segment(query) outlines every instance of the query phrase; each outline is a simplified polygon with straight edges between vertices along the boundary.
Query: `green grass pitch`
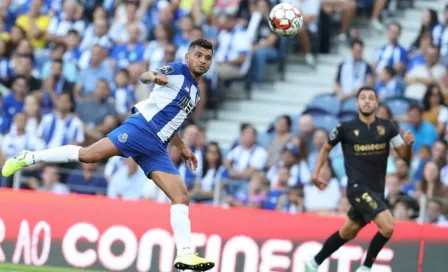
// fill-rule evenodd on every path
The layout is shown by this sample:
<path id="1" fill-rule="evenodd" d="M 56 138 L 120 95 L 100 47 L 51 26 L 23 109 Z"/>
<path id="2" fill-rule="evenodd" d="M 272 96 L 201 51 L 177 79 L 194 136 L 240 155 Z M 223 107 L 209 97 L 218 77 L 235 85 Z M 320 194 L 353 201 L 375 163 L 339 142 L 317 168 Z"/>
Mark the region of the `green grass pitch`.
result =
<path id="1" fill-rule="evenodd" d="M 90 270 L 80 269 L 68 268 L 64 268 L 45 266 L 30 266 L 17 264 L 5 263 L 0 263 L 0 272 L 70 272 L 74 271 L 93 272 L 98 272 L 98 270 Z"/>

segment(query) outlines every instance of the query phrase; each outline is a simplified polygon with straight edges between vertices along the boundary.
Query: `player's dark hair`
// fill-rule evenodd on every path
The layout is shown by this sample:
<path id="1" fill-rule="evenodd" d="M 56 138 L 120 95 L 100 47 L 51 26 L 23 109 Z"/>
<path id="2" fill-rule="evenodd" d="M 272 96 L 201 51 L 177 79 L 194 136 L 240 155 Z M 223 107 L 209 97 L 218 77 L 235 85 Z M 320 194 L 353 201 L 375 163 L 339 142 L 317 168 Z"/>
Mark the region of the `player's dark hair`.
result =
<path id="1" fill-rule="evenodd" d="M 398 73 L 397 72 L 394 67 L 390 66 L 387 66 L 383 68 L 386 72 L 391 78 L 396 77 L 394 76 Z"/>
<path id="2" fill-rule="evenodd" d="M 218 143 L 212 141 L 207 144 L 205 148 L 204 154 L 206 154 L 208 150 L 211 145 L 215 147 L 218 151 L 218 160 L 215 167 L 215 176 L 217 175 L 219 171 L 217 170 L 221 167 L 222 163 L 222 153 Z M 203 162 L 202 177 L 204 177 L 206 175 L 209 168 L 210 167 L 206 158 L 205 156 Z"/>
<path id="3" fill-rule="evenodd" d="M 364 43 L 361 39 L 355 38 L 351 40 L 350 44 L 350 48 L 352 48 L 356 45 L 361 45 L 359 46 L 364 47 Z"/>
<path id="4" fill-rule="evenodd" d="M 362 87 L 361 87 L 358 91 L 356 95 L 357 100 L 358 99 L 360 95 L 363 91 L 373 91 L 375 95 L 375 96 L 378 100 L 376 92 L 374 88 L 370 86 L 364 86 Z"/>
<path id="5" fill-rule="evenodd" d="M 417 110 L 421 113 L 423 113 L 423 108 L 421 107 L 417 104 L 411 104 L 408 109 L 408 113 L 414 110 Z"/>
<path id="6" fill-rule="evenodd" d="M 440 105 L 444 105 L 444 97 L 442 91 L 439 86 L 438 84 L 431 84 L 427 86 L 427 89 L 423 99 L 423 107 L 424 111 L 429 111 L 430 109 L 430 101 L 429 103 L 430 98 L 432 95 L 432 91 L 435 87 L 437 90 L 437 95 L 439 98 Z"/>
<path id="7" fill-rule="evenodd" d="M 213 51 L 214 52 L 212 43 L 207 40 L 203 39 L 199 39 L 192 42 L 189 47 L 189 50 L 195 47 L 199 47 L 211 50 L 213 55 Z"/>

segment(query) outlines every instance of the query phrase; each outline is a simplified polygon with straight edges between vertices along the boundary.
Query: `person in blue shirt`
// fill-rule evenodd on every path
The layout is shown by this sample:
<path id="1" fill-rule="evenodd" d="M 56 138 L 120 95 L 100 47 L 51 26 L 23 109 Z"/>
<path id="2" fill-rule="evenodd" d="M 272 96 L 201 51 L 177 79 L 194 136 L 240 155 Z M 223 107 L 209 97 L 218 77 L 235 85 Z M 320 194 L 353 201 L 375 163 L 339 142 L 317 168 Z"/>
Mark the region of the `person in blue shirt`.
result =
<path id="1" fill-rule="evenodd" d="M 23 108 L 25 98 L 28 93 L 28 89 L 29 87 L 28 82 L 24 76 L 18 76 L 13 80 L 12 87 L 12 92 L 3 99 L 3 105 L 1 109 L 1 113 L 0 134 L 6 134 L 9 130 L 11 125 L 14 117 L 16 113 L 21 112 Z"/>
<path id="2" fill-rule="evenodd" d="M 81 56 L 82 52 L 80 49 L 80 43 L 81 39 L 80 35 L 76 30 L 72 29 L 70 30 L 69 30 L 66 37 L 66 41 L 65 43 L 67 48 L 63 56 L 63 59 L 64 63 L 70 63 L 75 66 L 76 66 Z"/>
<path id="3" fill-rule="evenodd" d="M 115 62 L 116 69 L 120 69 L 127 68 L 130 64 L 137 63 L 144 63 L 144 53 L 146 49 L 144 43 L 138 40 L 140 35 L 140 31 L 137 24 L 131 24 L 127 26 L 127 29 L 129 37 L 129 41 L 126 43 L 117 45 L 113 50 L 111 56 Z"/>
<path id="4" fill-rule="evenodd" d="M 398 23 L 393 23 L 388 26 L 388 44 L 383 46 L 375 52 L 374 62 L 375 72 L 380 73 L 383 68 L 387 66 L 393 66 L 398 74 L 402 74 L 406 66 L 407 60 L 407 51 L 404 47 L 399 44 L 399 39 L 401 34 L 402 26 Z"/>
<path id="5" fill-rule="evenodd" d="M 374 88 L 380 101 L 382 101 L 388 98 L 399 97 L 403 95 L 404 91 L 404 85 L 396 74 L 396 70 L 391 66 L 385 66 L 379 76 L 379 81 L 375 82 Z"/>
<path id="6" fill-rule="evenodd" d="M 97 195 L 105 195 L 107 191 L 107 186 L 108 184 L 104 177 L 95 174 L 98 164 L 88 164 L 84 163 L 80 166 L 82 166 L 82 173 L 71 173 L 67 178 L 67 185 L 72 193 L 82 194 Z"/>
<path id="7" fill-rule="evenodd" d="M 200 98 L 198 83 L 202 76 L 209 70 L 213 56 L 213 46 L 209 41 L 201 39 L 191 42 L 189 51 L 185 56 L 186 64 L 176 63 L 170 63 L 162 68 L 142 73 L 139 79 L 144 84 L 155 83 L 156 85 L 148 98 L 136 104 L 132 110 L 133 114 L 123 124 L 95 143 L 87 147 L 83 147 L 75 145 L 66 145 L 40 151 L 32 152 L 24 150 L 15 157 L 7 160 L 2 169 L 2 176 L 7 177 L 26 167 L 40 162 L 57 163 L 79 162 L 90 163 L 99 162 L 114 156 L 132 157 L 143 170 L 145 175 L 153 180 L 156 185 L 169 197 L 172 203 L 170 214 L 171 223 L 177 247 L 177 256 L 174 262 L 174 268 L 182 270 L 208 271 L 215 266 L 214 262 L 200 257 L 194 254 L 191 242 L 191 225 L 189 217 L 189 204 L 191 198 L 179 173 L 169 156 L 167 149 L 170 142 L 177 146 L 188 167 L 194 170 L 198 169 L 198 160 L 194 154 L 185 144 L 177 132 L 191 113 L 193 113 Z M 85 80 L 92 80 L 87 73 Z M 93 51 L 92 60 L 96 57 Z"/>
<path id="8" fill-rule="evenodd" d="M 438 135 L 436 128 L 430 123 L 423 120 L 423 110 L 420 106 L 416 105 L 411 105 L 408 110 L 408 123 L 404 125 L 404 129 L 408 130 L 414 135 L 415 139 L 413 146 L 413 152 L 415 153 L 419 151 L 421 147 L 425 145 L 431 146 L 437 141 Z"/>

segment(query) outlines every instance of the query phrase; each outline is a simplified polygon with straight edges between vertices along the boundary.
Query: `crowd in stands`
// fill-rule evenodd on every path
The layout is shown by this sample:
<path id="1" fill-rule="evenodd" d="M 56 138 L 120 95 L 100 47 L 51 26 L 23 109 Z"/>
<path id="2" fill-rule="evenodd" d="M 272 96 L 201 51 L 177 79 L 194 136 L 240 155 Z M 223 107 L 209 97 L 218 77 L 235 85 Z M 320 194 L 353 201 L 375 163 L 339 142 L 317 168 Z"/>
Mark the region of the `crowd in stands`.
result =
<path id="1" fill-rule="evenodd" d="M 327 140 L 328 133 L 339 121 L 356 117 L 357 108 L 354 95 L 359 87 L 366 85 L 374 86 L 382 103 L 377 113 L 380 117 L 394 120 L 401 128 L 411 130 L 416 137 L 413 159 L 409 164 L 395 156 L 392 150 L 389 159 L 385 193 L 388 205 L 398 220 L 415 221 L 419 214 L 422 196 L 427 199 L 427 212 L 422 221 L 447 226 L 448 190 L 448 158 L 446 137 L 448 113 L 445 103 L 448 99 L 448 30 L 448 5 L 442 19 L 435 10 L 422 10 L 422 27 L 410 49 L 400 45 L 400 23 L 384 25 L 379 18 L 384 8 L 392 9 L 396 1 L 376 0 L 341 1 L 309 0 L 291 1 L 302 9 L 305 26 L 293 40 L 299 42 L 305 62 L 314 66 L 316 53 L 328 51 L 322 44 L 330 27 L 322 22 L 324 17 L 338 18 L 339 29 L 333 35 L 342 46 L 350 46 L 352 55 L 335 68 L 334 94 L 316 97 L 300 115 L 278 117 L 266 132 L 257 131 L 250 123 L 242 124 L 239 136 L 231 150 L 224 150 L 215 142 L 207 142 L 207 132 L 197 124 L 209 103 L 206 98 L 223 91 L 225 81 L 248 77 L 255 84 L 263 83 L 266 64 L 278 61 L 283 53 L 282 44 L 286 41 L 271 33 L 266 18 L 276 0 L 124 0 L 2 0 L 0 4 L 0 144 L 0 165 L 23 149 L 38 150 L 69 144 L 88 145 L 100 139 L 129 116 L 132 105 L 148 96 L 152 88 L 137 81 L 141 73 L 175 61 L 183 62 L 190 41 L 201 38 L 210 39 L 216 47 L 213 65 L 200 84 L 201 103 L 181 133 L 184 142 L 199 158 L 198 171 L 192 171 L 186 166 L 174 144 L 169 146 L 169 154 L 182 176 L 194 202 L 201 203 L 274 210 L 295 213 L 345 214 L 350 206 L 344 192 L 346 180 L 341 149 L 336 147 L 319 175 L 330 184 L 326 190 L 320 192 L 311 182 L 311 175 L 319 150 Z M 111 198 L 169 200 L 130 158 L 113 157 L 103 164 L 36 165 L 22 172 L 22 188 L 63 194 L 70 193 L 107 195 Z M 363 55 L 364 41 L 352 36 L 351 25 L 357 8 L 372 8 L 371 27 L 388 37 L 388 43 L 377 50 L 374 63 L 369 63 Z M 12 179 L 3 179 L 1 186 L 12 186 Z"/>

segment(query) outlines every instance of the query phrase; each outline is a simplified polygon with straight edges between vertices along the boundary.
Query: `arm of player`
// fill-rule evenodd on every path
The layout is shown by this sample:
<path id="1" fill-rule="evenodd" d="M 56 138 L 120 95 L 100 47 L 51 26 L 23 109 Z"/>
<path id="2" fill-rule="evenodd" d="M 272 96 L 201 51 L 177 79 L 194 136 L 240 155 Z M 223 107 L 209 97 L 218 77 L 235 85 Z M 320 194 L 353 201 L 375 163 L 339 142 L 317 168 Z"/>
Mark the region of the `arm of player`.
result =
<path id="1" fill-rule="evenodd" d="M 178 133 L 177 133 L 173 136 L 172 141 L 172 143 L 178 148 L 182 157 L 186 162 L 189 168 L 193 171 L 197 170 L 198 165 L 198 161 L 196 157 L 192 151 L 187 147 L 186 147 Z"/>
<path id="2" fill-rule="evenodd" d="M 405 132 L 402 130 L 403 137 L 399 134 L 398 134 L 390 140 L 390 142 L 391 146 L 395 149 L 400 158 L 408 162 L 410 161 L 412 154 L 412 146 L 415 140 L 413 135 L 409 130 Z"/>
<path id="3" fill-rule="evenodd" d="M 333 147 L 334 146 L 328 143 L 325 143 L 325 144 L 321 149 L 318 156 L 312 175 L 312 182 L 321 190 L 323 190 L 327 187 L 328 183 L 319 178 L 319 174 L 322 167 L 328 162 L 329 154 Z"/>
<path id="4" fill-rule="evenodd" d="M 164 85 L 168 84 L 168 78 L 166 75 L 162 74 L 158 74 L 157 72 L 153 71 L 149 71 L 142 73 L 139 78 L 140 81 L 144 84 L 148 84 L 152 82 L 159 85 Z"/>

